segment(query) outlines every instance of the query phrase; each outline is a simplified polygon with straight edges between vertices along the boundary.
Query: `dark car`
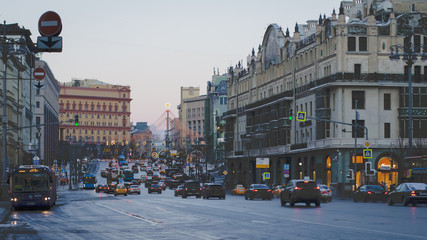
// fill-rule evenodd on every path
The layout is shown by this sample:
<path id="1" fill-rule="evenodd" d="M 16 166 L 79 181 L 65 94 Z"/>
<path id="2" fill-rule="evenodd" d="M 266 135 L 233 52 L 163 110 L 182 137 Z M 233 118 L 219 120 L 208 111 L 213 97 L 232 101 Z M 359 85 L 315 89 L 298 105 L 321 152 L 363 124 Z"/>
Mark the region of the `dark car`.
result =
<path id="1" fill-rule="evenodd" d="M 197 181 L 189 181 L 185 183 L 184 184 L 183 189 L 182 198 L 186 198 L 189 196 L 196 196 L 196 198 L 201 198 L 201 190 L 200 183 Z"/>
<path id="2" fill-rule="evenodd" d="M 362 185 L 358 190 L 354 192 L 353 197 L 353 201 L 356 202 L 361 201 L 365 202 L 370 201 L 374 202 L 379 201 L 386 202 L 388 196 L 387 193 L 383 187 L 379 185 Z"/>
<path id="3" fill-rule="evenodd" d="M 156 184 L 151 184 L 150 188 L 149 186 L 148 189 L 148 193 L 156 192 L 160 194 L 162 193 L 162 187 L 160 185 Z"/>
<path id="4" fill-rule="evenodd" d="M 132 167 L 133 174 L 134 173 L 139 173 L 138 165 L 134 164 Z"/>
<path id="5" fill-rule="evenodd" d="M 389 193 L 388 198 L 388 203 L 389 205 L 393 205 L 395 203 L 403 203 L 404 206 L 411 204 L 414 206 L 418 203 L 422 203 L 427 204 L 427 184 L 423 183 L 403 183 L 398 186 L 397 186 L 395 190 Z"/>
<path id="6" fill-rule="evenodd" d="M 270 188 L 265 184 L 251 184 L 246 190 L 245 195 L 245 199 L 248 200 L 248 199 L 252 200 L 255 198 L 261 198 L 264 200 L 266 199 L 271 200 L 273 196 L 273 194 Z"/>
<path id="7" fill-rule="evenodd" d="M 140 185 L 141 182 L 140 179 L 134 179 L 131 181 L 131 185 Z"/>
<path id="8" fill-rule="evenodd" d="M 98 184 L 96 188 L 95 189 L 96 193 L 98 193 L 102 191 L 103 192 L 105 192 L 106 188 L 107 190 L 108 185 L 104 184 Z"/>
<path id="9" fill-rule="evenodd" d="M 103 191 L 106 193 L 114 193 L 117 186 L 116 184 L 109 184 L 105 190 Z"/>
<path id="10" fill-rule="evenodd" d="M 290 180 L 283 191 L 281 191 L 280 197 L 282 206 L 285 206 L 288 201 L 291 207 L 296 203 L 302 203 L 300 202 L 306 203 L 306 206 L 310 206 L 311 203 L 315 203 L 316 207 L 320 207 L 321 194 L 316 182 L 309 180 Z"/>
<path id="11" fill-rule="evenodd" d="M 225 199 L 225 190 L 223 186 L 219 184 L 218 184 L 208 183 L 210 184 L 205 184 L 202 188 L 202 193 L 203 199 L 208 199 L 211 197 L 216 197 L 220 199 Z"/>
<path id="12" fill-rule="evenodd" d="M 174 194 L 175 197 L 181 195 L 182 195 L 183 189 L 183 185 L 180 185 L 175 189 Z"/>

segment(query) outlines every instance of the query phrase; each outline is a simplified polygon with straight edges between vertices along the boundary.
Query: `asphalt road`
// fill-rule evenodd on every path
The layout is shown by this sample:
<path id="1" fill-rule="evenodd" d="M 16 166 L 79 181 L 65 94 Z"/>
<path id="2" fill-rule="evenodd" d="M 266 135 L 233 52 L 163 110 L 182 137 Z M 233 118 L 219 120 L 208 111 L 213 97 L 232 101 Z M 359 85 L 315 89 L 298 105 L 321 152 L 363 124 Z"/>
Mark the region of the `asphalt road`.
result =
<path id="1" fill-rule="evenodd" d="M 333 199 L 330 203 L 321 204 L 320 208 L 298 204 L 294 207 L 281 207 L 278 199 L 269 200 L 245 200 L 243 196 L 227 195 L 225 200 L 211 199 L 207 200 L 190 197 L 186 199 L 173 196 L 173 190 L 168 189 L 161 194 L 148 194 L 146 189 L 141 185 L 142 195 L 114 196 L 112 194 L 96 193 L 92 190 L 67 191 L 68 188 L 59 190 L 59 199 L 56 206 L 47 211 L 37 210 L 13 211 L 7 223 L 0 226 L 3 239 L 347 239 L 427 239 L 427 205 L 405 207 L 400 205 L 390 206 L 384 203 L 354 203 L 350 200 Z M 93 169 L 99 173 L 106 163 L 100 163 Z M 99 177 L 98 182 L 106 181 Z"/>

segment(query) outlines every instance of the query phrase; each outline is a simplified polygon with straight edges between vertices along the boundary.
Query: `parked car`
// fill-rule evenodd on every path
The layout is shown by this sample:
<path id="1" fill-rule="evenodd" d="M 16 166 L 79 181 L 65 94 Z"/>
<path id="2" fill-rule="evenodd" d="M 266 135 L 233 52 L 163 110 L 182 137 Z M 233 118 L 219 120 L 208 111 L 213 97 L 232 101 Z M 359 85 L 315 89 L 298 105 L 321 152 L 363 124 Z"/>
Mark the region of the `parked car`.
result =
<path id="1" fill-rule="evenodd" d="M 212 197 L 216 197 L 220 199 L 225 199 L 225 190 L 223 186 L 219 184 L 209 183 L 207 184 L 205 184 L 202 188 L 202 193 L 203 199 L 208 199 Z"/>
<path id="2" fill-rule="evenodd" d="M 180 185 L 175 189 L 174 194 L 175 197 L 181 195 L 182 195 L 183 189 L 183 185 Z"/>
<path id="3" fill-rule="evenodd" d="M 131 185 L 128 189 L 128 193 L 131 194 L 135 193 L 136 194 L 140 195 L 141 194 L 140 187 L 137 185 Z"/>
<path id="4" fill-rule="evenodd" d="M 247 189 L 246 190 L 245 195 L 245 199 L 248 200 L 248 199 L 252 200 L 255 198 L 261 198 L 264 200 L 266 199 L 271 200 L 273 196 L 271 189 L 265 184 L 253 184 Z"/>
<path id="5" fill-rule="evenodd" d="M 153 192 L 157 192 L 159 194 L 163 193 L 162 192 L 162 187 L 160 185 L 156 184 L 151 184 L 150 188 L 149 186 L 148 189 L 148 193 L 151 194 Z"/>
<path id="6" fill-rule="evenodd" d="M 106 188 L 107 190 L 108 185 L 104 184 L 98 184 L 96 188 L 95 189 L 96 193 L 98 193 L 102 191 L 103 192 L 105 192 Z"/>
<path id="7" fill-rule="evenodd" d="M 318 184 L 321 195 L 321 198 L 323 203 L 330 202 L 332 201 L 332 192 L 328 186 L 323 184 Z"/>
<path id="8" fill-rule="evenodd" d="M 374 202 L 379 201 L 386 202 L 388 196 L 387 193 L 383 187 L 379 185 L 364 185 L 358 188 L 358 190 L 354 192 L 353 197 L 353 201 L 356 202 L 361 201 L 365 202 L 370 201 Z"/>
<path id="9" fill-rule="evenodd" d="M 285 189 L 281 193 L 280 198 L 282 206 L 285 206 L 288 201 L 291 207 L 292 207 L 297 203 L 301 202 L 306 203 L 306 206 L 310 206 L 311 203 L 315 203 L 316 207 L 320 207 L 321 196 L 320 189 L 315 182 L 311 180 L 306 180 L 296 179 L 288 182 Z"/>
<path id="10" fill-rule="evenodd" d="M 231 190 L 231 194 L 234 195 L 244 195 L 246 191 L 245 187 L 243 185 L 239 184 L 235 186 L 235 188 Z"/>
<path id="11" fill-rule="evenodd" d="M 182 198 L 186 198 L 189 196 L 196 196 L 196 198 L 201 198 L 201 190 L 200 183 L 197 181 L 187 181 L 189 182 L 185 182 L 183 188 Z"/>
<path id="12" fill-rule="evenodd" d="M 388 198 L 388 205 L 392 205 L 395 203 L 403 203 L 404 206 L 411 204 L 415 207 L 417 203 L 422 203 L 427 204 L 427 184 L 423 183 L 403 183 L 398 186 L 397 186 L 395 190 L 389 193 Z"/>

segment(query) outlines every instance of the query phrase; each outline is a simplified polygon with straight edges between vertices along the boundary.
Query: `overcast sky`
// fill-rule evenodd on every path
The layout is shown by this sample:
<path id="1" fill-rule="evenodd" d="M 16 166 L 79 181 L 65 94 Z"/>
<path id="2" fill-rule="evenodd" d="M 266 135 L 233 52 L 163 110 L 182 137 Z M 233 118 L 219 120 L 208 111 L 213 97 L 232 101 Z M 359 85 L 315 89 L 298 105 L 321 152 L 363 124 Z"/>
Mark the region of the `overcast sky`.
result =
<path id="1" fill-rule="evenodd" d="M 40 16 L 47 11 L 56 11 L 61 17 L 63 26 L 61 35 L 63 39 L 63 53 L 44 53 L 42 59 L 48 63 L 57 80 L 61 82 L 69 82 L 72 78 L 85 79 L 96 79 L 111 84 L 127 85 L 131 87 L 131 122 L 148 122 L 149 125 L 161 122 L 160 118 L 166 109 L 165 103 L 169 102 L 174 116 L 178 117 L 177 106 L 180 102 L 180 87 L 196 86 L 201 88 L 201 94 L 205 94 L 207 81 L 211 80 L 214 68 L 219 68 L 221 75 L 230 66 L 235 65 L 240 60 L 245 60 L 253 48 L 257 49 L 269 24 L 276 23 L 285 30 L 288 26 L 292 36 L 296 22 L 303 23 L 310 19 L 318 19 L 320 13 L 329 17 L 334 8 L 338 14 L 340 0 L 334 0 L 205 0 L 76 0 L 70 1 L 50 0 L 2 1 L 0 9 L 0 20 L 9 24 L 14 22 L 31 30 L 33 42 L 40 35 L 37 26 Z"/>

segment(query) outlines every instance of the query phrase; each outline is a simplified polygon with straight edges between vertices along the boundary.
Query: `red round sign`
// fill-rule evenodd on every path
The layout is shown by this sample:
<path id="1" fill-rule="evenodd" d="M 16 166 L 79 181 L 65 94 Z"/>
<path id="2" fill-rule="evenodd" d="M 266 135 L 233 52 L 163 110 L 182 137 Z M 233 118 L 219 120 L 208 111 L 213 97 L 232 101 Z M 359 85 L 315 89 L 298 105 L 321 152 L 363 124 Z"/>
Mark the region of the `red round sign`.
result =
<path id="1" fill-rule="evenodd" d="M 39 81 L 43 80 L 46 74 L 45 70 L 42 68 L 36 68 L 33 73 L 34 78 Z"/>
<path id="2" fill-rule="evenodd" d="M 38 24 L 38 29 L 39 31 L 42 36 L 58 36 L 60 33 L 62 29 L 62 24 L 60 16 L 55 12 L 51 11 L 46 11 L 40 18 Z"/>

